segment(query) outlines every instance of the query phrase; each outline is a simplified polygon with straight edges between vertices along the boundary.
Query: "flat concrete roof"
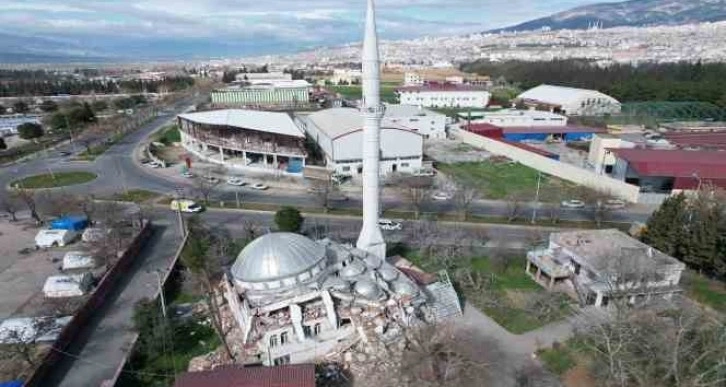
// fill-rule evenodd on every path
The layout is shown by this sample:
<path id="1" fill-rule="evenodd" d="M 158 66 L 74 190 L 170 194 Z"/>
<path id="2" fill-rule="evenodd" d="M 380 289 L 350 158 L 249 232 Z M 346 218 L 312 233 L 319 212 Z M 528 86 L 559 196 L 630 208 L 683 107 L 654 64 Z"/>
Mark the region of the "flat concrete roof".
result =
<path id="1" fill-rule="evenodd" d="M 656 272 L 676 268 L 685 268 L 684 264 L 678 260 L 631 237 L 616 229 L 606 229 L 602 230 L 584 230 L 554 233 L 550 234 L 550 241 L 570 251 L 582 259 L 583 263 L 602 273 L 616 273 L 623 270 L 648 272 L 652 271 Z"/>

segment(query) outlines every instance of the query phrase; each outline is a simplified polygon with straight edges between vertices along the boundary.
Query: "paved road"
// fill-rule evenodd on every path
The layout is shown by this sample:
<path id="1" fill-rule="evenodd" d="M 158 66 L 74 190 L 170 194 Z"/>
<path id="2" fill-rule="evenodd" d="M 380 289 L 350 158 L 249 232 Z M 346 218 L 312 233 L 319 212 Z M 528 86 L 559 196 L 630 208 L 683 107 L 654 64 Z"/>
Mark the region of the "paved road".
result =
<path id="1" fill-rule="evenodd" d="M 154 297 L 158 288 L 156 270 L 167 270 L 181 241 L 181 236 L 174 224 L 173 215 L 155 220 L 153 234 L 127 275 L 111 294 L 106 304 L 97 311 L 77 341 L 73 343 L 65 355 L 45 381 L 46 386 L 80 387 L 85 386 L 99 386 L 104 380 L 112 378 L 123 361 L 135 335 L 132 329 L 133 306 L 141 299 Z"/>

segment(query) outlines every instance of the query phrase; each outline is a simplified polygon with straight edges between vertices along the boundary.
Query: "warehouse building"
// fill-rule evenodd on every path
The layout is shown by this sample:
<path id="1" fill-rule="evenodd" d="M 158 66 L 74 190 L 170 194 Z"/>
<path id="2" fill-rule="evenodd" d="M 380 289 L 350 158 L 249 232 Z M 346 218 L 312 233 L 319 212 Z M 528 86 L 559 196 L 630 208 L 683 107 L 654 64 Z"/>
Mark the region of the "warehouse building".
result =
<path id="1" fill-rule="evenodd" d="M 674 191 L 696 189 L 705 184 L 726 188 L 726 152 L 722 151 L 667 149 L 644 149 L 640 148 L 628 149 L 610 149 L 616 159 L 612 175 L 615 178 L 640 187 L 642 192 L 669 194 Z"/>
<path id="2" fill-rule="evenodd" d="M 524 92 L 515 99 L 517 102 L 522 103 L 529 107 L 541 109 L 546 109 L 555 113 L 573 116 L 593 116 L 609 114 L 618 114 L 621 110 L 621 103 L 612 97 L 595 90 L 583 89 L 549 85 L 541 85 Z"/>
<path id="3" fill-rule="evenodd" d="M 431 83 L 421 86 L 402 87 L 395 90 L 402 105 L 410 105 L 439 108 L 483 108 L 488 105 L 490 98 L 490 93 L 481 87 L 464 85 Z"/>
<path id="4" fill-rule="evenodd" d="M 303 106 L 309 104 L 309 97 L 311 89 L 311 85 L 305 80 L 281 80 L 277 81 L 270 81 L 266 83 L 256 83 L 244 86 L 238 85 L 212 91 L 211 96 L 212 104 L 217 107 L 245 107 L 249 108 L 256 107 L 290 107 Z"/>
<path id="5" fill-rule="evenodd" d="M 545 111 L 529 110 L 501 109 L 503 110 L 479 112 L 462 112 L 458 114 L 460 118 L 472 123 L 485 123 L 495 125 L 501 127 L 522 127 L 547 126 L 551 127 L 556 126 L 566 126 L 568 121 L 566 116 Z"/>
<path id="6" fill-rule="evenodd" d="M 326 167 L 337 174 L 351 176 L 359 176 L 362 172 L 362 162 L 363 120 L 358 110 L 350 108 L 334 108 L 320 111 L 307 115 L 300 115 L 296 116 L 296 122 L 320 147 L 325 156 Z M 412 173 L 421 169 L 423 153 L 423 136 L 415 131 L 400 125 L 390 123 L 381 125 L 381 148 L 380 171 L 383 176 L 393 172 L 401 172 Z"/>
<path id="7" fill-rule="evenodd" d="M 301 174 L 305 164 L 306 154 L 304 146 L 305 135 L 294 123 L 288 114 L 253 110 L 228 109 L 182 114 L 178 116 L 178 125 L 180 129 L 182 147 L 204 160 L 237 169 L 253 169 L 259 171 Z"/>
<path id="8" fill-rule="evenodd" d="M 521 127 L 517 126 L 507 127 L 503 127 L 486 123 L 473 123 L 466 126 L 467 130 L 488 137 L 502 139 L 513 142 L 520 142 L 533 141 L 537 142 L 550 141 L 560 141 L 564 142 L 577 141 L 590 141 L 595 133 L 604 133 L 607 129 L 575 126 L 527 126 Z"/>
<path id="9" fill-rule="evenodd" d="M 446 115 L 424 108 L 420 106 L 407 105 L 390 104 L 386 106 L 382 122 L 382 126 L 400 126 L 414 131 L 422 135 L 424 139 L 446 139 Z"/>

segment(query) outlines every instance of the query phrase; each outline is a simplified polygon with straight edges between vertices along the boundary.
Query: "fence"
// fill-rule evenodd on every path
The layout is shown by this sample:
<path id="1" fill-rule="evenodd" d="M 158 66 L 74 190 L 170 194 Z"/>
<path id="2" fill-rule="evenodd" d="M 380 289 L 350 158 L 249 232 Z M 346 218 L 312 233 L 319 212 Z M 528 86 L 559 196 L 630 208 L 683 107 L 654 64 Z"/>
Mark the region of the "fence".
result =
<path id="1" fill-rule="evenodd" d="M 452 134 L 470 145 L 484 149 L 492 153 L 505 156 L 522 164 L 540 171 L 557 177 L 634 203 L 639 201 L 639 187 L 574 166 L 567 164 L 518 148 L 497 140 L 481 136 L 461 129 L 452 130 Z"/>
<path id="2" fill-rule="evenodd" d="M 43 358 L 39 365 L 25 382 L 25 387 L 44 386 L 43 382 L 49 371 L 55 366 L 71 343 L 76 339 L 81 331 L 97 311 L 101 308 L 110 292 L 115 288 L 118 282 L 127 272 L 151 233 L 151 221 L 146 221 L 138 234 L 113 267 L 105 273 L 98 285 L 88 300 L 77 312 L 69 324 L 65 326 L 51 348 Z"/>

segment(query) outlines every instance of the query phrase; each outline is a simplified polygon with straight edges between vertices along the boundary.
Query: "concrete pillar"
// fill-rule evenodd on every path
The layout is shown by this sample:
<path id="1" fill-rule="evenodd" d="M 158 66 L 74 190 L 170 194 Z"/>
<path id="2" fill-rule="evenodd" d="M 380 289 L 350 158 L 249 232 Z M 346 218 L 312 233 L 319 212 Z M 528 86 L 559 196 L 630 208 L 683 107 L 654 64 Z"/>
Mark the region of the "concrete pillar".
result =
<path id="1" fill-rule="evenodd" d="M 222 147 L 219 147 L 220 153 L 220 161 L 223 162 L 224 162 L 224 151 Z"/>
<path id="2" fill-rule="evenodd" d="M 539 282 L 541 274 L 541 270 L 538 266 L 537 268 L 536 274 L 536 278 Z"/>
<path id="3" fill-rule="evenodd" d="M 276 168 L 280 167 L 278 165 L 277 155 L 275 154 L 273 154 L 273 166 Z"/>
<path id="4" fill-rule="evenodd" d="M 549 287 L 550 289 L 553 288 L 555 281 L 555 277 L 553 276 L 550 277 Z"/>
<path id="5" fill-rule="evenodd" d="M 529 274 L 530 274 L 531 263 L 528 259 L 526 262 L 526 273 Z"/>
<path id="6" fill-rule="evenodd" d="M 599 292 L 597 294 L 596 292 L 596 297 L 595 304 L 593 304 L 597 307 L 600 307 L 603 299 L 603 294 Z"/>
<path id="7" fill-rule="evenodd" d="M 242 158 L 243 160 L 242 165 L 246 165 L 247 163 L 247 158 L 246 151 L 242 151 Z"/>

